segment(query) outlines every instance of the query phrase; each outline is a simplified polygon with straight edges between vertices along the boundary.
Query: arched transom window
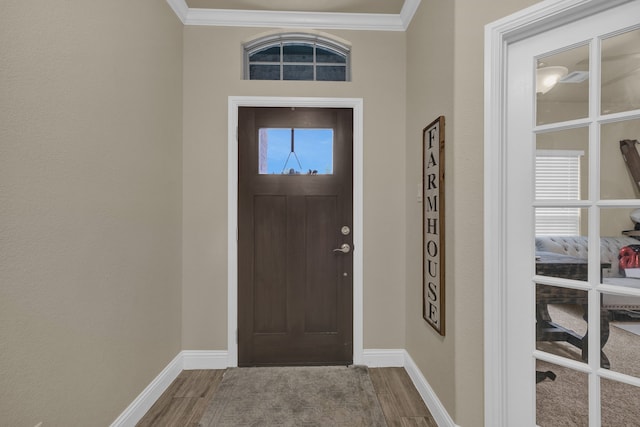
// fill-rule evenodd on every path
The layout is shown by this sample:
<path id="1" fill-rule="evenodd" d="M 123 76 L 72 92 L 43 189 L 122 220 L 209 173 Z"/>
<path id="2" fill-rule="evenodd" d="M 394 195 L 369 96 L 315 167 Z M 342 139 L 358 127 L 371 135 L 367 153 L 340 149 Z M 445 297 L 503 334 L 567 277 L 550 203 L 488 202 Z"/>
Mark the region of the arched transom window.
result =
<path id="1" fill-rule="evenodd" d="M 350 68 L 349 63 L 350 47 L 326 38 L 313 34 L 288 33 L 264 37 L 244 44 L 244 78 L 248 80 L 294 80 L 317 81 L 350 81 Z"/>

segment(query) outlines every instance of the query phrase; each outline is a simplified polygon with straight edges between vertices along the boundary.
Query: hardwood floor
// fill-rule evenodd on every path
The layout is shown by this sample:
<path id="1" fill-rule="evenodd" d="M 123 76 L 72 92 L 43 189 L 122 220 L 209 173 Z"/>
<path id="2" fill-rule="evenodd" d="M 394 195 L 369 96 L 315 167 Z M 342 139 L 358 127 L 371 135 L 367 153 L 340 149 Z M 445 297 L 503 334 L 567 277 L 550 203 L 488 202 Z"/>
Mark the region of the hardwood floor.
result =
<path id="1" fill-rule="evenodd" d="M 179 375 L 139 422 L 136 426 L 145 427 L 158 426 L 197 427 L 207 405 L 213 397 L 222 379 L 224 370 L 183 370 Z"/>
<path id="2" fill-rule="evenodd" d="M 153 426 L 197 427 L 200 420 L 208 404 L 214 396 L 223 376 L 224 370 L 191 370 L 182 372 L 136 426 L 142 427 Z M 388 427 L 436 427 L 437 425 L 414 386 L 409 376 L 403 368 L 369 368 L 370 376 L 385 417 Z"/>
<path id="3" fill-rule="evenodd" d="M 436 423 L 423 401 L 406 371 L 402 368 L 371 368 L 369 370 L 371 379 L 386 420 L 388 427 L 437 427 Z"/>

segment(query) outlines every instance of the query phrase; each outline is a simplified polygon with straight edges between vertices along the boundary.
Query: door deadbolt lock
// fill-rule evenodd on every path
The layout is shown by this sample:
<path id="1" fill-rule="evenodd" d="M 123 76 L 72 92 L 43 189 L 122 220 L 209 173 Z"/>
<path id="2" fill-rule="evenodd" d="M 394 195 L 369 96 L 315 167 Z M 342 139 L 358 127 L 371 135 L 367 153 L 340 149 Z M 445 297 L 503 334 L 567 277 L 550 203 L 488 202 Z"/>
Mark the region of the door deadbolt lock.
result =
<path id="1" fill-rule="evenodd" d="M 350 228 L 346 225 L 342 227 L 341 230 L 342 235 L 346 235 L 345 236 L 350 234 Z"/>

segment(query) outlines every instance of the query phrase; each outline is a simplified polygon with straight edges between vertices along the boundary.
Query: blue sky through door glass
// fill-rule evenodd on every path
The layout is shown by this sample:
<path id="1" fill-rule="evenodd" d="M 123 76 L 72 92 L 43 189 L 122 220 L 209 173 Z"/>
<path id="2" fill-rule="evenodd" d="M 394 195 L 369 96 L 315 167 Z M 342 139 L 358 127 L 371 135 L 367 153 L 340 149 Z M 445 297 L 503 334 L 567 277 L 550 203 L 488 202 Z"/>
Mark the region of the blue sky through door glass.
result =
<path id="1" fill-rule="evenodd" d="M 259 156 L 259 174 L 291 174 L 314 175 L 333 174 L 333 129 L 294 129 L 294 151 L 291 150 L 291 128 L 267 128 L 260 129 Z"/>

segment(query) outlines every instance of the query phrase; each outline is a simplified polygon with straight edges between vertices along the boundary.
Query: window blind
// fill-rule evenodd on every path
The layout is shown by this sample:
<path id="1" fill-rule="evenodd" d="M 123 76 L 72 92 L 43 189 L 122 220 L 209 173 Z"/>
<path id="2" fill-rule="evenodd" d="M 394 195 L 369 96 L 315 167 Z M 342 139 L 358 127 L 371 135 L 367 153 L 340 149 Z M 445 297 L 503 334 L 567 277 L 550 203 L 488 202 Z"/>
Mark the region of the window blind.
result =
<path id="1" fill-rule="evenodd" d="M 537 150 L 536 154 L 535 193 L 536 200 L 556 201 L 580 200 L 580 157 L 585 153 L 581 151 L 548 150 Z M 580 208 L 565 208 L 559 207 L 557 208 L 539 208 L 535 209 L 536 231 L 536 236 L 551 235 L 580 235 Z"/>

